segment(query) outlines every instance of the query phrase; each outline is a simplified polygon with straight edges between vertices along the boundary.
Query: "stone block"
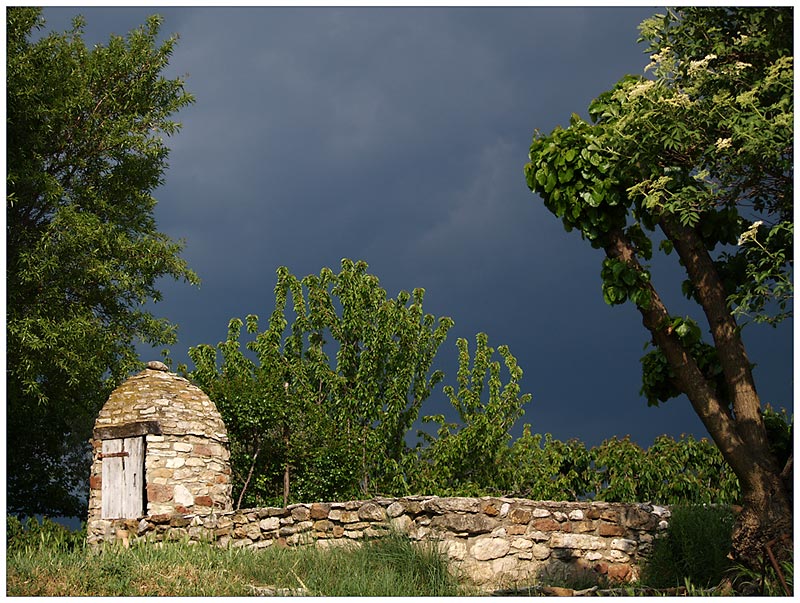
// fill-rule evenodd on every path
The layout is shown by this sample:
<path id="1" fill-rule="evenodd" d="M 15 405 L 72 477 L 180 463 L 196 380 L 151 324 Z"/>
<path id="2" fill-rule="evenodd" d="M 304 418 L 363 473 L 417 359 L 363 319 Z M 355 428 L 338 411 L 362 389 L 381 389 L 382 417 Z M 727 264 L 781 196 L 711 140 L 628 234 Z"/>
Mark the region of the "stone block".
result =
<path id="1" fill-rule="evenodd" d="M 487 502 L 482 505 L 481 509 L 483 513 L 491 517 L 497 516 L 500 512 L 495 505 L 494 502 Z"/>
<path id="2" fill-rule="evenodd" d="M 203 443 L 194 443 L 193 446 L 193 454 L 197 456 L 211 457 L 216 456 L 214 451 L 211 445 Z"/>
<path id="3" fill-rule="evenodd" d="M 387 510 L 387 514 L 389 518 L 395 518 L 401 516 L 404 512 L 404 507 L 399 501 L 395 501 L 388 506 Z"/>
<path id="4" fill-rule="evenodd" d="M 626 553 L 632 553 L 636 550 L 637 542 L 633 540 L 620 538 L 616 538 L 611 541 L 610 545 L 610 549 L 622 551 Z"/>
<path id="5" fill-rule="evenodd" d="M 359 521 L 358 511 L 341 511 L 340 519 L 338 520 L 344 523 L 354 523 Z"/>
<path id="6" fill-rule="evenodd" d="M 630 506 L 626 506 L 623 511 L 620 523 L 625 527 L 633 529 L 646 529 L 644 530 L 654 529 L 658 523 L 658 517 L 637 507 Z"/>
<path id="7" fill-rule="evenodd" d="M 477 534 L 490 532 L 497 524 L 497 520 L 482 514 L 471 514 L 449 513 L 444 515 L 439 515 L 433 518 L 430 525 L 437 528 L 449 530 L 455 532 L 466 532 L 472 534 Z"/>
<path id="8" fill-rule="evenodd" d="M 534 541 L 548 541 L 550 538 L 550 533 L 548 533 L 536 530 L 531 530 L 527 532 L 527 536 Z"/>
<path id="9" fill-rule="evenodd" d="M 533 544 L 531 540 L 522 538 L 516 538 L 512 540 L 510 544 L 513 549 L 524 550 L 532 548 Z"/>
<path id="10" fill-rule="evenodd" d="M 449 539 L 439 542 L 438 549 L 441 554 L 446 555 L 449 560 L 454 561 L 463 561 L 467 556 L 467 543 L 461 540 Z"/>
<path id="11" fill-rule="evenodd" d="M 582 521 L 584 518 L 584 511 L 580 509 L 574 509 L 568 513 L 568 518 L 572 521 Z"/>
<path id="12" fill-rule="evenodd" d="M 361 520 L 368 521 L 382 521 L 386 519 L 386 511 L 379 505 L 370 502 L 365 504 L 358 509 L 358 516 Z"/>
<path id="13" fill-rule="evenodd" d="M 259 540 L 261 537 L 261 533 L 258 523 L 252 523 L 247 526 L 246 531 L 246 537 L 253 541 Z"/>
<path id="14" fill-rule="evenodd" d="M 550 557 L 550 547 L 545 544 L 536 543 L 531 548 L 531 556 L 538 561 L 543 561 Z"/>
<path id="15" fill-rule="evenodd" d="M 532 512 L 530 509 L 522 508 L 515 508 L 510 511 L 509 515 L 509 519 L 514 523 L 519 524 L 527 524 L 531 520 L 532 516 Z"/>
<path id="16" fill-rule="evenodd" d="M 172 449 L 178 452 L 191 452 L 193 448 L 193 445 L 188 443 L 182 442 L 174 442 L 172 445 Z"/>
<path id="17" fill-rule="evenodd" d="M 408 533 L 413 525 L 413 520 L 409 516 L 405 515 L 401 515 L 391 519 L 390 522 L 391 526 L 396 530 L 401 533 Z"/>
<path id="18" fill-rule="evenodd" d="M 554 533 L 550 540 L 550 546 L 556 548 L 565 548 L 583 550 L 596 550 L 605 549 L 607 545 L 605 540 L 599 537 L 585 534 L 559 533 Z"/>
<path id="19" fill-rule="evenodd" d="M 176 484 L 174 487 L 174 493 L 173 495 L 176 505 L 181 505 L 188 508 L 194 505 L 194 496 L 184 485 L 180 484 Z"/>
<path id="20" fill-rule="evenodd" d="M 311 513 L 309 508 L 304 506 L 297 506 L 290 509 L 291 516 L 294 521 L 307 521 L 311 517 Z"/>
<path id="21" fill-rule="evenodd" d="M 562 526 L 554 519 L 548 518 L 546 519 L 540 519 L 532 521 L 531 525 L 535 530 L 540 531 L 549 532 L 561 530 Z"/>
<path id="22" fill-rule="evenodd" d="M 311 505 L 310 511 L 310 515 L 311 519 L 320 520 L 327 519 L 330 511 L 330 504 L 315 503 Z"/>
<path id="23" fill-rule="evenodd" d="M 149 502 L 158 503 L 164 503 L 172 500 L 173 494 L 173 487 L 165 484 L 154 484 L 152 483 L 147 485 L 147 498 Z"/>
<path id="24" fill-rule="evenodd" d="M 453 497 L 451 498 L 435 498 L 431 499 L 423 506 L 426 510 L 438 513 L 476 513 L 480 512 L 480 502 L 478 499 L 462 497 Z"/>
<path id="25" fill-rule="evenodd" d="M 622 581 L 626 581 L 631 574 L 631 568 L 629 564 L 612 564 L 608 566 L 607 575 L 610 580 Z"/>
<path id="26" fill-rule="evenodd" d="M 270 517 L 259 520 L 259 524 L 260 529 L 266 532 L 277 530 L 280 526 L 280 522 L 279 518 L 275 517 Z"/>
<path id="27" fill-rule="evenodd" d="M 618 562 L 626 562 L 630 561 L 630 556 L 627 554 L 619 550 L 611 549 L 613 550 L 608 551 L 608 558 L 613 561 Z"/>
<path id="28" fill-rule="evenodd" d="M 209 507 L 213 506 L 213 501 L 211 497 L 207 495 L 202 495 L 195 497 L 194 502 L 195 506 L 200 506 Z"/>
<path id="29" fill-rule="evenodd" d="M 598 534 L 605 537 L 612 536 L 623 536 L 625 533 L 625 529 L 621 526 L 617 524 L 613 524 L 605 522 L 601 522 L 598 528 Z"/>
<path id="30" fill-rule="evenodd" d="M 422 505 L 418 501 L 410 500 L 403 500 L 402 504 L 407 514 L 414 516 L 421 514 L 423 511 Z"/>
<path id="31" fill-rule="evenodd" d="M 575 521 L 571 522 L 571 526 L 572 532 L 577 533 L 584 533 L 591 532 L 595 530 L 595 525 L 593 521 L 589 520 L 587 521 Z"/>
<path id="32" fill-rule="evenodd" d="M 510 544 L 506 539 L 496 538 L 485 538 L 476 541 L 472 546 L 470 552 L 472 556 L 479 561 L 485 561 L 499 558 L 504 556 L 510 551 Z"/>
<path id="33" fill-rule="evenodd" d="M 181 515 L 175 515 L 170 518 L 169 523 L 170 527 L 182 528 L 190 525 L 191 521 L 190 519 Z"/>
<path id="34" fill-rule="evenodd" d="M 600 513 L 600 518 L 607 521 L 614 523 L 618 523 L 620 519 L 617 511 L 611 509 L 607 509 Z"/>

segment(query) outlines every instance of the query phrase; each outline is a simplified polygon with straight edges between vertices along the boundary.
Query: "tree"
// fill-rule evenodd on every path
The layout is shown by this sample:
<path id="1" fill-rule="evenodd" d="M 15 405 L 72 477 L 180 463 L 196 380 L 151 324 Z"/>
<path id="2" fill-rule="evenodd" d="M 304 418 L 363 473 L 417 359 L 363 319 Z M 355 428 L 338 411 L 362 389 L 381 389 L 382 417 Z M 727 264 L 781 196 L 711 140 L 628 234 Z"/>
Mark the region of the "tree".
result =
<path id="1" fill-rule="evenodd" d="M 49 34 L 33 42 L 33 31 L 44 27 L 40 9 L 7 8 L 7 426 L 8 508 L 12 513 L 82 515 L 89 471 L 87 445 L 95 415 L 113 386 L 140 365 L 134 348 L 136 341 L 157 345 L 175 342 L 175 326 L 145 310 L 146 302 L 161 300 L 155 282 L 165 276 L 196 283 L 198 279 L 179 256 L 182 246 L 156 230 L 153 191 L 162 183 L 168 152 L 163 137 L 179 129 L 169 116 L 192 101 L 181 80 L 161 77 L 177 38 L 156 45 L 161 19 L 155 16 L 125 38 L 112 36 L 107 44 L 88 49 L 82 39 L 83 20 L 76 18 L 71 32 Z"/>
<path id="2" fill-rule="evenodd" d="M 509 381 L 503 386 L 500 375 L 500 362 L 491 359 L 495 350 L 488 345 L 488 335 L 480 332 L 476 337 L 476 348 L 471 366 L 467 339 L 458 338 L 459 366 L 457 377 L 458 390 L 451 385 L 444 386 L 444 392 L 457 412 L 461 424 L 446 422 L 444 415 L 425 416 L 423 422 L 435 422 L 439 424 L 436 437 L 420 432 L 429 445 L 420 450 L 421 460 L 429 465 L 431 476 L 426 480 L 445 492 L 476 496 L 491 490 L 507 491 L 515 468 L 508 462 L 510 431 L 516 422 L 524 413 L 523 406 L 531 400 L 531 394 L 520 395 L 519 381 L 524 373 L 506 345 L 500 345 L 497 350 L 503 360 L 509 375 Z"/>
<path id="3" fill-rule="evenodd" d="M 734 555 L 751 566 L 759 562 L 767 544 L 788 554 L 792 535 L 791 456 L 783 467 L 778 465 L 770 447 L 759 398 L 740 332 L 748 318 L 775 323 L 790 315 L 792 259 L 793 123 L 792 8 L 693 8 L 679 9 L 642 22 L 642 40 L 648 41 L 654 78 L 626 76 L 589 106 L 591 125 L 573 113 L 568 129 L 557 128 L 548 135 L 535 134 L 525 170 L 529 188 L 540 195 L 548 209 L 606 255 L 601 272 L 604 299 L 610 305 L 634 302 L 652 339 L 653 350 L 643 358 L 643 391 L 651 405 L 684 393 L 741 484 L 744 510 L 737 518 L 733 534 Z M 708 343 L 695 319 L 671 315 L 652 283 L 649 266 L 656 229 L 661 232 L 660 250 L 675 251 L 687 277 L 682 290 L 703 310 L 712 338 Z"/>
<path id="4" fill-rule="evenodd" d="M 299 280 L 285 266 L 277 269 L 276 302 L 267 330 L 260 332 L 256 315 L 247 316 L 247 332 L 255 337 L 245 345 L 256 358 L 251 360 L 240 348 L 241 320 L 232 319 L 227 340 L 216 347 L 222 352 L 222 363 L 218 366 L 216 349 L 206 344 L 189 350 L 196 368 L 190 375 L 217 404 L 232 438 L 232 459 L 239 492 L 246 487 L 250 476 L 264 480 L 248 500 L 255 503 L 274 499 L 281 488 L 285 499 L 331 499 L 404 489 L 408 448 L 404 440 L 422 405 L 444 374 L 430 367 L 453 322 L 449 317 L 436 318 L 423 312 L 424 289 L 400 292 L 395 299 L 388 298 L 375 276 L 367 273 L 368 264 L 343 258 L 338 275 L 328 268 Z M 334 346 L 335 358 L 329 357 L 326 345 Z M 268 449 L 273 451 L 269 459 L 259 453 Z"/>

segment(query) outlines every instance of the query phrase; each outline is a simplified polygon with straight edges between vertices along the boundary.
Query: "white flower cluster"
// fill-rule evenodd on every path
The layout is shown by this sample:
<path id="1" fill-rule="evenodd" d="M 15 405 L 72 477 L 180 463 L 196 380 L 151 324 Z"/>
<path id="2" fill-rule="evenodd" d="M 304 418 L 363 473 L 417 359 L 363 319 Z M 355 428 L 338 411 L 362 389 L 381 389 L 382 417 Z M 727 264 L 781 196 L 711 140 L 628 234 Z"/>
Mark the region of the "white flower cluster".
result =
<path id="1" fill-rule="evenodd" d="M 645 72 L 651 69 L 655 69 L 665 59 L 670 56 L 671 52 L 671 47 L 668 46 L 663 48 L 661 52 L 652 54 L 650 58 L 650 62 L 644 69 Z"/>
<path id="2" fill-rule="evenodd" d="M 755 241 L 756 239 L 758 229 L 764 222 L 759 220 L 752 223 L 750 227 L 740 235 L 737 244 L 740 246 L 749 241 Z"/>
<path id="3" fill-rule="evenodd" d="M 645 95 L 649 89 L 655 85 L 655 81 L 651 80 L 643 80 L 632 86 L 628 91 L 628 98 L 633 99 Z"/>
<path id="4" fill-rule="evenodd" d="M 732 147 L 732 138 L 718 138 L 715 144 L 717 150 L 720 151 Z"/>
<path id="5" fill-rule="evenodd" d="M 703 59 L 696 61 L 691 61 L 688 68 L 688 73 L 691 77 L 696 74 L 700 71 L 706 69 L 710 61 L 716 59 L 718 55 L 712 54 L 708 54 Z"/>

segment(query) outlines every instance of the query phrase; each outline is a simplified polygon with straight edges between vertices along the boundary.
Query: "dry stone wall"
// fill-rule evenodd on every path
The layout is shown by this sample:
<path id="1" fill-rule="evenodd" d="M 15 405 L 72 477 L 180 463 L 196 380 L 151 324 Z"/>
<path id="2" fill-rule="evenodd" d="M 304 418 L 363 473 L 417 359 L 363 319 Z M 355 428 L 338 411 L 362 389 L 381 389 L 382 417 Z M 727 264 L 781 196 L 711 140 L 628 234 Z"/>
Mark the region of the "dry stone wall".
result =
<path id="1" fill-rule="evenodd" d="M 138 540 L 149 542 L 181 540 L 214 542 L 219 546 L 258 549 L 273 546 L 315 545 L 321 547 L 340 546 L 397 531 L 416 541 L 434 541 L 448 558 L 453 569 L 473 584 L 487 591 L 522 585 L 570 574 L 588 573 L 622 582 L 634 580 L 638 575 L 640 564 L 650 551 L 655 535 L 668 526 L 669 508 L 654 505 L 593 502 L 542 502 L 512 498 L 464 498 L 406 497 L 344 502 L 297 504 L 285 508 L 263 508 L 201 514 L 157 514 L 142 518 L 98 523 L 89 529 L 89 543 L 120 541 L 127 546 Z"/>

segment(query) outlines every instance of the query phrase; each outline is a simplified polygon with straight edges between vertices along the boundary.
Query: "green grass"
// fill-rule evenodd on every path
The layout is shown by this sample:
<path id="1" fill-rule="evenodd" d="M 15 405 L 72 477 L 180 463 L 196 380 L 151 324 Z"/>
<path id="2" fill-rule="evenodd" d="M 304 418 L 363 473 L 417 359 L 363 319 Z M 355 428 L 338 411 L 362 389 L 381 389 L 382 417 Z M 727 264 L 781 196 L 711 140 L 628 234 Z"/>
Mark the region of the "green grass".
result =
<path id="1" fill-rule="evenodd" d="M 67 546 L 46 537 L 10 544 L 7 553 L 7 596 L 230 596 L 298 594 L 308 596 L 453 596 L 468 594 L 448 572 L 446 562 L 431 544 L 417 544 L 397 535 L 380 539 L 327 550 L 313 547 L 291 548 L 272 546 L 258 551 L 242 549 L 222 549 L 205 544 L 173 543 L 134 546 L 128 549 L 113 545 L 94 551 L 83 545 Z"/>

